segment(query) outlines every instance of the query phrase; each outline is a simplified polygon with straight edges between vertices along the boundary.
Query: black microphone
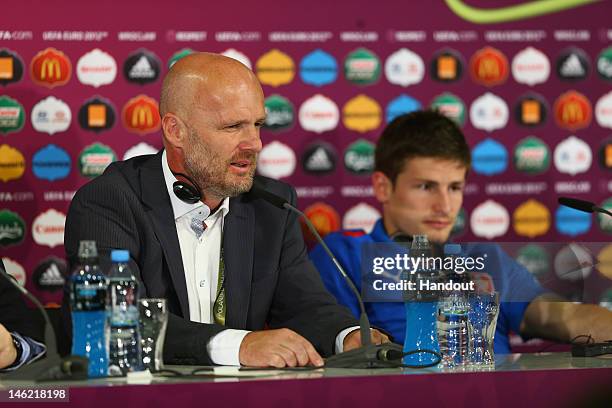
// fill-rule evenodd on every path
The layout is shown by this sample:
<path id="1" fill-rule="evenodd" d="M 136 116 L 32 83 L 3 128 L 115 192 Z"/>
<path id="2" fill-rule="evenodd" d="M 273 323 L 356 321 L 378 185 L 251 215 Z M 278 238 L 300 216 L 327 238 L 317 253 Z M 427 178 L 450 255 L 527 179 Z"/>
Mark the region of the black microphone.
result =
<path id="1" fill-rule="evenodd" d="M 361 336 L 361 347 L 350 351 L 337 354 L 326 359 L 325 367 L 336 368 L 387 368 L 403 366 L 401 360 L 404 355 L 402 346 L 394 343 L 387 343 L 380 345 L 372 345 L 370 334 L 370 323 L 361 297 L 359 292 L 338 261 L 305 214 L 291 204 L 285 199 L 267 191 L 259 179 L 254 179 L 250 192 L 254 197 L 258 197 L 279 208 L 291 211 L 302 217 L 308 227 L 330 258 L 337 269 L 353 292 L 358 301 L 360 309 L 360 315 L 359 324 Z"/>
<path id="2" fill-rule="evenodd" d="M 57 351 L 55 332 L 48 315 L 46 311 L 39 301 L 24 287 L 18 283 L 7 273 L 1 260 L 0 261 L 0 274 L 12 284 L 15 288 L 32 302 L 43 315 L 45 322 L 45 332 L 44 339 L 46 347 L 46 357 L 41 360 L 32 363 L 21 367 L 12 372 L 1 376 L 2 380 L 16 380 L 21 381 L 26 380 L 43 381 L 66 380 L 86 380 L 88 377 L 88 362 L 87 358 L 80 356 L 68 356 L 64 358 L 60 357 Z"/>
<path id="3" fill-rule="evenodd" d="M 612 212 L 600 207 L 595 204 L 591 202 L 574 198 L 564 197 L 558 197 L 558 203 L 564 206 L 568 207 L 584 212 L 591 213 L 596 212 L 606 214 L 612 217 Z"/>

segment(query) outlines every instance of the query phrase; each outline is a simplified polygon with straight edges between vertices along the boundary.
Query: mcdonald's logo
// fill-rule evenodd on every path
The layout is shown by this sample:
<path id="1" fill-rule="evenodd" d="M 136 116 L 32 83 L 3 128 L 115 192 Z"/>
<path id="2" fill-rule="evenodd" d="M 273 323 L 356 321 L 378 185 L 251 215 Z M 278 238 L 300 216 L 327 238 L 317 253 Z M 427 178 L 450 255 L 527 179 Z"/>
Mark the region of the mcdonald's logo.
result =
<path id="1" fill-rule="evenodd" d="M 53 48 L 47 48 L 37 54 L 32 60 L 30 66 L 30 72 L 32 80 L 37 84 L 51 88 L 63 85 L 69 81 L 72 71 L 72 67 L 69 59 L 64 53 Z"/>
<path id="2" fill-rule="evenodd" d="M 470 64 L 470 69 L 473 80 L 477 83 L 487 86 L 491 86 L 498 85 L 506 81 L 509 74 L 509 65 L 505 56 L 497 49 L 490 47 L 485 47 L 474 54 L 471 59 Z"/>
<path id="3" fill-rule="evenodd" d="M 555 103 L 555 109 L 554 107 L 556 121 L 559 127 L 571 130 L 575 130 L 587 127 L 590 123 L 592 118 L 592 108 L 588 99 L 583 95 L 575 91 L 569 91 L 559 96 Z"/>
<path id="4" fill-rule="evenodd" d="M 124 125 L 129 131 L 141 134 L 151 133 L 159 130 L 161 123 L 157 101 L 145 95 L 140 95 L 129 100 L 124 107 L 122 115 Z"/>

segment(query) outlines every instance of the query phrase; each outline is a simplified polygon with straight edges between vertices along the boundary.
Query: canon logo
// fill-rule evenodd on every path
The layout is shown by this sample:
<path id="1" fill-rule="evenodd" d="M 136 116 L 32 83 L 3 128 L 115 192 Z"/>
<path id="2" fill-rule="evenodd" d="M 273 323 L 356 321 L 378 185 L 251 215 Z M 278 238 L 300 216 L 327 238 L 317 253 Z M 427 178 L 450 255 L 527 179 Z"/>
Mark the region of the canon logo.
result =
<path id="1" fill-rule="evenodd" d="M 64 225 L 57 225 L 53 226 L 43 225 L 36 225 L 35 228 L 35 232 L 43 234 L 63 234 L 65 229 Z"/>

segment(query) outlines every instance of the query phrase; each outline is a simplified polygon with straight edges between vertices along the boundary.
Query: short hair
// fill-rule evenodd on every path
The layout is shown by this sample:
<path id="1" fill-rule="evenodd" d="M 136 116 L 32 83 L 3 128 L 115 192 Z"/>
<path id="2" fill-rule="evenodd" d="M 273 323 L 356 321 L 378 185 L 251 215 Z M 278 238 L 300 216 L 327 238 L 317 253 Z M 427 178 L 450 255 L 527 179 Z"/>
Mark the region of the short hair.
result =
<path id="1" fill-rule="evenodd" d="M 375 170 L 383 173 L 395 184 L 396 179 L 403 169 L 406 161 L 416 157 L 445 159 L 459 162 L 469 169 L 471 162 L 470 149 L 461 131 L 455 122 L 436 110 L 423 110 L 401 115 L 395 118 L 384 130 L 377 144 L 375 154 Z"/>

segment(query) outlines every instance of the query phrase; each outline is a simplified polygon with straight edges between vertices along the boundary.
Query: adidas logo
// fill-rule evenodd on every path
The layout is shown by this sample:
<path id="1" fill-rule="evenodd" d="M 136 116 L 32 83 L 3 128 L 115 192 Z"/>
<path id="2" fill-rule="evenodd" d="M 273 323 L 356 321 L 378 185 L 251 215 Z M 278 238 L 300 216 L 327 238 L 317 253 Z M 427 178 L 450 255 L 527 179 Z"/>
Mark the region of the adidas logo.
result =
<path id="1" fill-rule="evenodd" d="M 560 69 L 560 74 L 565 77 L 581 77 L 586 75 L 585 67 L 582 64 L 579 58 L 576 54 L 571 54 L 563 63 Z"/>
<path id="2" fill-rule="evenodd" d="M 40 278 L 39 283 L 42 286 L 64 286 L 65 280 L 60 271 L 58 267 L 55 263 L 52 263 L 43 273 Z"/>
<path id="3" fill-rule="evenodd" d="M 324 148 L 318 147 L 306 161 L 306 169 L 313 171 L 323 171 L 332 170 L 333 165 L 327 153 Z"/>
<path id="4" fill-rule="evenodd" d="M 129 72 L 130 78 L 154 78 L 156 74 L 152 68 L 148 60 L 145 56 L 141 56 L 137 63 L 133 65 Z"/>

